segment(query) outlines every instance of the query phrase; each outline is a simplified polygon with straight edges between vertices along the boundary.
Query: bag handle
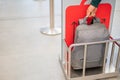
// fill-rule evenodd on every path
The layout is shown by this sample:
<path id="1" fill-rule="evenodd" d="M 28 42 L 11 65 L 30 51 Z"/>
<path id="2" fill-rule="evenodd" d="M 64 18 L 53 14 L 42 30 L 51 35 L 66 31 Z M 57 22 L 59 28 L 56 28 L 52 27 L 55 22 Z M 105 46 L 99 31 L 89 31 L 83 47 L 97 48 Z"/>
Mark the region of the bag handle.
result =
<path id="1" fill-rule="evenodd" d="M 100 19 L 95 17 L 86 17 L 82 19 L 79 19 L 79 24 L 82 25 L 80 24 L 85 24 L 89 25 L 95 23 L 100 23 Z M 92 20 L 89 22 L 87 21 Z"/>

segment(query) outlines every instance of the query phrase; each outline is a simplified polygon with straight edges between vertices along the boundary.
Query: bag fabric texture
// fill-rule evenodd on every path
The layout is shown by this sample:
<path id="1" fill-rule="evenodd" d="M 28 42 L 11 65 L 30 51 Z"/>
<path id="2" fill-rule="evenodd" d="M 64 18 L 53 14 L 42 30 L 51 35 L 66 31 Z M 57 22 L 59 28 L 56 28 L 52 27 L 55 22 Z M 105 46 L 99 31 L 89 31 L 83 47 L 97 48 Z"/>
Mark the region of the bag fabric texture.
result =
<path id="1" fill-rule="evenodd" d="M 86 25 L 86 23 L 80 24 L 79 27 L 78 25 L 76 29 L 74 43 L 83 43 L 94 42 L 108 40 L 110 35 L 108 30 L 106 29 L 105 25 L 99 22 L 94 22 L 94 23 L 90 25 Z M 88 68 L 99 67 L 103 65 L 104 54 L 105 50 L 105 43 L 101 44 L 88 45 L 87 50 L 87 57 L 86 68 Z M 83 68 L 84 56 L 84 46 L 77 46 L 79 47 L 74 47 L 72 51 L 71 58 L 71 64 L 74 70 L 75 69 L 81 69 Z"/>

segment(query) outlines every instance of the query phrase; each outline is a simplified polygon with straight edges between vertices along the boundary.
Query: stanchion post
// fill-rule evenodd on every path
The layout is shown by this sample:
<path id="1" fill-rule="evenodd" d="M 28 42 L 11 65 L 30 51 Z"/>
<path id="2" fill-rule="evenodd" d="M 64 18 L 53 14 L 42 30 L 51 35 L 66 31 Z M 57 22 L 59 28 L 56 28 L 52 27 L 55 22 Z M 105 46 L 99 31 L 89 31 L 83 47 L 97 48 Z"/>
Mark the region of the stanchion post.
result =
<path id="1" fill-rule="evenodd" d="M 50 5 L 50 27 L 48 28 L 42 28 L 41 27 L 40 32 L 46 35 L 52 36 L 55 35 L 61 34 L 61 29 L 59 28 L 55 28 L 54 25 L 54 0 L 51 0 L 49 1 Z"/>
<path id="2" fill-rule="evenodd" d="M 54 1 L 52 0 L 50 2 L 50 29 L 53 30 L 54 28 Z"/>

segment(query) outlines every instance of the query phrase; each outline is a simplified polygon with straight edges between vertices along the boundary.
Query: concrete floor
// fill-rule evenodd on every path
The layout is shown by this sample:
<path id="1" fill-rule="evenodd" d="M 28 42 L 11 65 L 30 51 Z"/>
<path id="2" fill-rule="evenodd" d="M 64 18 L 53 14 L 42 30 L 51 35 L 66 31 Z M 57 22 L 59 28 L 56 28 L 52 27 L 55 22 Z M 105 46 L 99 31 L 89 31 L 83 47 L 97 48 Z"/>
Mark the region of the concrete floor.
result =
<path id="1" fill-rule="evenodd" d="M 60 35 L 51 37 L 52 36 L 46 36 L 41 34 L 40 32 L 40 28 L 49 26 L 49 19 L 48 6 L 46 6 L 49 0 L 41 0 L 37 1 L 31 0 L 0 0 L 0 80 L 64 80 L 64 77 L 60 66 L 58 61 L 58 57 L 61 52 L 61 37 Z M 57 26 L 60 26 L 60 13 L 59 15 L 56 11 L 56 20 Z"/>
<path id="2" fill-rule="evenodd" d="M 49 26 L 49 4 L 49 0 L 0 0 L 0 80 L 65 80 L 60 66 L 58 60 L 59 55 L 61 52 L 61 35 L 55 36 L 46 36 L 40 33 L 40 28 Z M 59 27 L 61 26 L 60 7 L 60 0 L 55 0 L 55 26 Z M 118 9 L 117 11 L 118 17 L 120 12 Z M 114 22 L 114 25 L 116 25 L 116 22 Z M 118 20 L 117 16 L 115 19 L 117 18 Z"/>

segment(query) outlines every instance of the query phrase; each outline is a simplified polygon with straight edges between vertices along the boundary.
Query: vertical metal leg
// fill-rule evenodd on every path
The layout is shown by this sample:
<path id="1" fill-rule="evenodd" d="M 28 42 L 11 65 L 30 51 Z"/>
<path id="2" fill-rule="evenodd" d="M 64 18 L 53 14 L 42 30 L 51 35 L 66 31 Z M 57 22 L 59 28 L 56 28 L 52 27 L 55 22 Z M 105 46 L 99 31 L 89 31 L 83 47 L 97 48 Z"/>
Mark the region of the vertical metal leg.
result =
<path id="1" fill-rule="evenodd" d="M 69 47 L 69 52 L 67 58 L 68 56 L 68 67 L 67 65 L 68 71 L 67 70 L 68 73 L 68 77 L 70 80 L 71 76 L 71 47 Z"/>
<path id="2" fill-rule="evenodd" d="M 67 57 L 67 51 L 65 51 L 64 54 L 63 58 L 64 56 L 64 61 L 63 59 L 64 63 L 64 66 L 66 74 L 67 74 L 67 64 L 68 66 Z"/>
<path id="3" fill-rule="evenodd" d="M 120 56 L 120 49 L 119 47 L 118 54 L 116 64 L 115 70 L 116 69 L 117 71 L 118 68 L 118 64 Z"/>
<path id="4" fill-rule="evenodd" d="M 65 60 L 66 64 L 65 65 L 67 75 L 69 71 L 68 66 L 69 65 L 68 56 L 70 54 L 66 53 L 65 56 Z"/>
<path id="5" fill-rule="evenodd" d="M 115 47 L 115 43 L 113 41 L 111 53 L 109 66 L 109 71 L 110 69 L 110 68 L 113 62 L 113 59 Z"/>
<path id="6" fill-rule="evenodd" d="M 87 45 L 85 45 L 84 48 L 84 57 L 83 70 L 83 78 L 85 76 L 86 68 L 86 64 L 87 52 Z"/>
<path id="7" fill-rule="evenodd" d="M 103 69 L 103 73 L 105 73 L 106 61 L 108 50 L 108 41 L 106 44 L 104 56 Z"/>

